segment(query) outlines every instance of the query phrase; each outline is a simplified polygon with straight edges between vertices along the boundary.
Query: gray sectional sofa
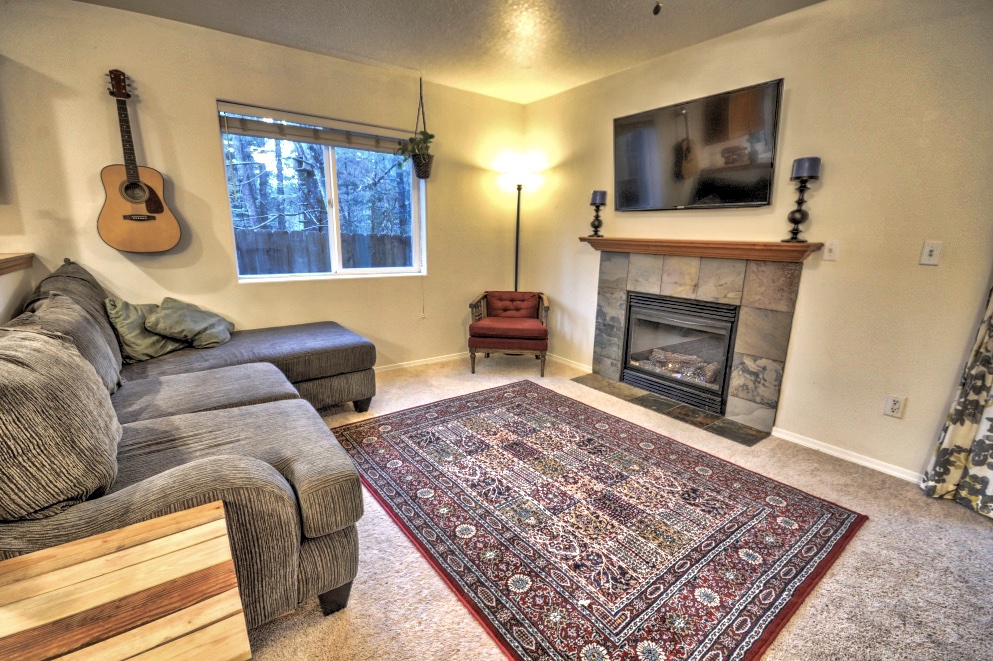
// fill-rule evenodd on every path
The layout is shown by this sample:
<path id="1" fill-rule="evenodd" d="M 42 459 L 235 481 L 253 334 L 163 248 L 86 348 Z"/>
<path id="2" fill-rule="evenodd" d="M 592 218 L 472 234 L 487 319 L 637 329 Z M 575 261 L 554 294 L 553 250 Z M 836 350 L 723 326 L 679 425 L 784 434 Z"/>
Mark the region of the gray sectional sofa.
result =
<path id="1" fill-rule="evenodd" d="M 358 563 L 357 522 L 363 510 L 360 482 L 351 461 L 315 409 L 352 401 L 357 410 L 365 410 L 375 392 L 375 347 L 366 339 L 332 322 L 234 332 L 229 342 L 211 349 L 185 349 L 144 362 L 125 365 L 102 306 L 107 293 L 81 266 L 68 262 L 41 283 L 21 316 L 0 327 L 0 559 L 13 557 L 213 501 L 223 501 L 247 624 L 252 628 L 291 610 L 317 595 L 326 615 L 345 606 Z"/>

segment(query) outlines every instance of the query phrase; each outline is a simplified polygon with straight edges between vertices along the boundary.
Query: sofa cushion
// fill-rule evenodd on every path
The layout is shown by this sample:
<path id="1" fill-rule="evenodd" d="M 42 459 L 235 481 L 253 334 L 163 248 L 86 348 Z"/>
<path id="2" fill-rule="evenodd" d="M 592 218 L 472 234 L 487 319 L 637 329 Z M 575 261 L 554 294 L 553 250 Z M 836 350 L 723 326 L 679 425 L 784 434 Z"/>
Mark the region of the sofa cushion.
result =
<path id="1" fill-rule="evenodd" d="M 362 515 L 362 495 L 358 475 L 349 457 L 316 411 L 303 400 L 287 400 L 249 406 L 187 414 L 141 421 L 124 425 L 118 457 L 120 473 L 113 489 L 118 490 L 179 465 L 201 458 L 222 455 L 241 455 L 265 461 L 281 473 L 294 488 L 300 506 L 304 535 L 314 539 L 354 524 Z"/>
<path id="2" fill-rule="evenodd" d="M 49 294 L 54 291 L 70 297 L 96 321 L 120 369 L 122 359 L 115 334 L 106 315 L 104 305 L 107 294 L 103 288 L 86 269 L 66 258 L 63 265 L 41 281 L 29 298 L 24 309 L 31 310 L 48 298 Z"/>
<path id="3" fill-rule="evenodd" d="M 537 318 L 540 301 L 539 294 L 534 292 L 494 291 L 488 291 L 486 296 L 487 310 L 487 317 L 530 317 Z"/>
<path id="4" fill-rule="evenodd" d="M 274 365 L 266 363 L 252 363 L 241 365 L 189 373 L 144 379 L 126 383 L 111 398 L 121 424 L 167 416 L 299 398 L 297 390 Z"/>
<path id="5" fill-rule="evenodd" d="M 0 521 L 47 518 L 91 497 L 103 495 L 111 486 L 117 471 L 116 454 L 122 430 L 111 405 L 109 393 L 91 365 L 81 356 L 69 338 L 53 333 L 0 327 L 0 431 Z"/>
<path id="6" fill-rule="evenodd" d="M 269 362 L 279 368 L 292 383 L 370 369 L 375 363 L 376 351 L 372 342 L 334 322 L 315 323 L 231 332 L 231 341 L 220 346 L 206 350 L 187 348 L 155 359 L 124 366 L 122 373 L 127 380 L 184 373 L 253 362 Z"/>
<path id="7" fill-rule="evenodd" d="M 49 331 L 59 333 L 70 338 L 79 352 L 93 367 L 109 392 L 114 393 L 120 385 L 120 365 L 117 354 L 112 353 L 103 335 L 100 325 L 72 299 L 60 293 L 52 292 L 48 299 L 38 302 L 33 311 L 27 311 L 6 324 L 7 327 Z"/>
<path id="8" fill-rule="evenodd" d="M 471 323 L 469 327 L 469 336 L 482 337 L 522 338 L 529 339 L 544 339 L 548 337 L 547 327 L 541 324 L 537 318 L 497 317 L 485 317 L 479 321 Z"/>
<path id="9" fill-rule="evenodd" d="M 204 310 L 193 304 L 172 298 L 166 297 L 156 311 L 148 315 L 145 321 L 146 329 L 159 335 L 190 343 L 195 348 L 211 348 L 226 343 L 230 338 L 230 333 L 234 328 L 234 324 L 215 313 Z"/>
<path id="10" fill-rule="evenodd" d="M 151 332 L 144 327 L 147 316 L 158 310 L 159 304 L 132 304 L 116 297 L 108 297 L 104 303 L 108 318 L 116 334 L 125 363 L 138 362 L 161 356 L 176 350 L 186 347 L 188 343 Z"/>

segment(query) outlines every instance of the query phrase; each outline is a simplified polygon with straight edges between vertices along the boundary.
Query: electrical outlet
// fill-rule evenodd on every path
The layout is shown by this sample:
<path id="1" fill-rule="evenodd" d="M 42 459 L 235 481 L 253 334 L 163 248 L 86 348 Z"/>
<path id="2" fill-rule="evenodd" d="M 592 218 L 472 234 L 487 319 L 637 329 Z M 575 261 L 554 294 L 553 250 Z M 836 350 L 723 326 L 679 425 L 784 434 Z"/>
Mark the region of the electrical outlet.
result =
<path id="1" fill-rule="evenodd" d="M 825 261 L 837 261 L 839 256 L 840 248 L 840 240 L 828 240 L 825 244 L 822 260 Z"/>
<path id="2" fill-rule="evenodd" d="M 903 418 L 906 404 L 906 397 L 894 395 L 887 395 L 884 406 L 883 413 L 885 415 L 897 418 Z"/>
<path id="3" fill-rule="evenodd" d="M 934 240 L 926 240 L 923 245 L 921 254 L 919 264 L 924 265 L 938 265 L 942 247 L 942 241 Z"/>

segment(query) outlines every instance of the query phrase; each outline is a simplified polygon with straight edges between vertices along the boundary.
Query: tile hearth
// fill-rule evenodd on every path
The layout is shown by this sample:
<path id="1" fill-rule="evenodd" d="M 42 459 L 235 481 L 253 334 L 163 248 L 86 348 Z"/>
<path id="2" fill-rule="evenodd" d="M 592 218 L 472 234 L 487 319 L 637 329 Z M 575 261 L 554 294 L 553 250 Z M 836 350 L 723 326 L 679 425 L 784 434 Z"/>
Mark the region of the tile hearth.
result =
<path id="1" fill-rule="evenodd" d="M 725 418 L 764 432 L 771 432 L 774 423 L 802 268 L 800 262 L 603 251 L 600 262 L 593 363 L 594 374 L 618 382 L 622 376 L 628 292 L 638 292 L 703 301 L 719 302 L 740 306 Z"/>

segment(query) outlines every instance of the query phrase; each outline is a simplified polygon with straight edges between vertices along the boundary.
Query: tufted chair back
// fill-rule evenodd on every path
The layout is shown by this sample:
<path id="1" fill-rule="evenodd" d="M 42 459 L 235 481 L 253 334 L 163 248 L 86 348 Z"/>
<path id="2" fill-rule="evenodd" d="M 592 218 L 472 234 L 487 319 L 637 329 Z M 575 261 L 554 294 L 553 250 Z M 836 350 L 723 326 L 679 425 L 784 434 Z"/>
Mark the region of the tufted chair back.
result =
<path id="1" fill-rule="evenodd" d="M 498 291 L 486 291 L 487 316 L 494 317 L 537 318 L 540 304 L 540 293 L 532 292 Z"/>

